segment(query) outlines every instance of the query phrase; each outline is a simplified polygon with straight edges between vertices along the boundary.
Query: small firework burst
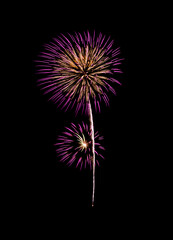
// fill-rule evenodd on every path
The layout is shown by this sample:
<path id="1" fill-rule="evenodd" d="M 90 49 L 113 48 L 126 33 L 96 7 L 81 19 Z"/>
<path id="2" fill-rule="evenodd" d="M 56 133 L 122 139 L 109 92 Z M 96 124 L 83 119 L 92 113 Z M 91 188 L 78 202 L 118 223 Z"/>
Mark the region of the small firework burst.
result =
<path id="1" fill-rule="evenodd" d="M 85 169 L 88 164 L 92 169 L 92 153 L 91 146 L 92 142 L 91 140 L 91 136 L 88 125 L 83 122 L 82 122 L 81 126 L 80 124 L 74 125 L 76 124 L 71 123 L 71 127 L 66 127 L 66 129 L 63 133 L 62 135 L 57 138 L 57 143 L 55 144 L 57 147 L 57 155 L 60 159 L 60 161 L 65 162 L 70 166 L 74 163 L 76 167 L 80 167 L 80 170 L 83 166 Z M 96 162 L 98 166 L 99 164 L 99 159 L 104 159 L 103 155 L 101 153 L 104 148 L 101 144 L 101 142 L 103 139 L 102 135 L 101 137 L 97 131 L 94 136 L 95 142 L 95 146 Z"/>
<path id="2" fill-rule="evenodd" d="M 86 109 L 86 103 L 92 99 L 96 110 L 100 111 L 100 103 L 103 99 L 106 105 L 109 105 L 109 99 L 106 93 L 110 91 L 114 94 L 116 94 L 115 90 L 112 85 L 114 83 L 120 84 L 120 82 L 114 78 L 114 73 L 122 73 L 118 66 L 120 65 L 122 59 L 117 57 L 120 53 L 120 48 L 113 49 L 112 46 L 114 41 L 100 33 L 97 37 L 95 34 L 95 30 L 92 36 L 88 31 L 83 33 L 85 34 L 75 33 L 74 35 L 68 34 L 66 36 L 62 34 L 56 38 L 49 44 L 45 44 L 45 50 L 40 55 L 40 59 L 38 62 L 38 73 L 45 75 L 47 75 L 39 80 L 39 85 L 45 94 L 50 94 L 50 99 L 66 110 L 75 106 L 76 110 L 76 114 L 81 108 L 85 113 Z"/>

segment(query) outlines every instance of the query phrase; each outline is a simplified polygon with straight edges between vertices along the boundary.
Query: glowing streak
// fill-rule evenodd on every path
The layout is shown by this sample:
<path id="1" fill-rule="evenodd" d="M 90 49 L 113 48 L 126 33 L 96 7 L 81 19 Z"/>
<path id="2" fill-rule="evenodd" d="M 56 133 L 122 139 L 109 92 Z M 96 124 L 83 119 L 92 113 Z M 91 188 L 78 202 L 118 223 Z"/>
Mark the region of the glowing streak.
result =
<path id="1" fill-rule="evenodd" d="M 95 146 L 94 133 L 94 129 L 93 118 L 91 104 L 89 100 L 88 107 L 89 113 L 90 129 L 91 136 L 92 146 L 92 161 L 93 177 L 93 186 L 92 201 L 92 208 L 94 205 L 95 189 Z"/>

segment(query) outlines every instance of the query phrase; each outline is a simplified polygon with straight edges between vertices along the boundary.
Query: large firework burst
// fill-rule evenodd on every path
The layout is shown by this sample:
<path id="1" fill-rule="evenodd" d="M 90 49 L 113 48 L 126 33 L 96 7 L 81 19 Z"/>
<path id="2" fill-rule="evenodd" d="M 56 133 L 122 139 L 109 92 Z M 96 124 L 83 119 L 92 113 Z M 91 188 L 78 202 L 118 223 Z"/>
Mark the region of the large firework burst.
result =
<path id="1" fill-rule="evenodd" d="M 94 105 L 96 110 L 100 111 L 100 103 L 102 99 L 108 106 L 109 102 L 109 99 L 106 92 L 110 91 L 114 94 L 116 94 L 115 90 L 111 84 L 115 82 L 119 84 L 121 83 L 114 78 L 114 73 L 121 73 L 121 71 L 118 67 L 121 63 L 122 59 L 117 57 L 121 51 L 118 47 L 114 51 L 112 48 L 114 41 L 107 38 L 101 33 L 96 37 L 94 32 L 92 37 L 89 32 L 83 33 L 85 34 L 76 33 L 72 37 L 71 33 L 66 36 L 62 34 L 56 38 L 49 44 L 45 44 L 45 50 L 40 54 L 40 58 L 38 66 L 38 72 L 47 76 L 39 79 L 39 85 L 45 94 L 50 93 L 50 99 L 66 110 L 75 106 L 76 108 L 76 114 L 80 109 L 87 111 L 86 104 L 89 100 L 93 99 Z"/>
<path id="2" fill-rule="evenodd" d="M 81 123 L 83 124 L 78 124 L 76 125 L 72 122 L 70 127 L 66 127 L 64 132 L 57 138 L 57 143 L 54 145 L 57 146 L 57 155 L 60 159 L 60 161 L 65 162 L 66 162 L 69 167 L 70 165 L 74 164 L 81 169 L 82 167 L 86 168 L 88 164 L 92 169 L 92 162 L 91 137 L 89 129 L 89 126 L 83 122 Z M 104 148 L 101 144 L 102 139 L 103 141 L 103 136 L 100 136 L 98 132 L 95 132 L 94 138 L 95 140 L 95 146 L 96 162 L 99 166 L 99 160 L 104 158 L 102 154 L 102 150 L 104 150 Z"/>

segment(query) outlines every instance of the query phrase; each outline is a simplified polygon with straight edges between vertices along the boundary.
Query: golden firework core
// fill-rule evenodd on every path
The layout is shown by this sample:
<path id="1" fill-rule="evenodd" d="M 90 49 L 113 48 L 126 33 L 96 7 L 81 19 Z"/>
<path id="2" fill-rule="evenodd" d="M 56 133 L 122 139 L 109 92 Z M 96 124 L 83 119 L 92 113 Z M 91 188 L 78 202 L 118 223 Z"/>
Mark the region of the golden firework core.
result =
<path id="1" fill-rule="evenodd" d="M 84 140 L 82 143 L 82 147 L 85 148 L 87 148 L 87 144 Z"/>

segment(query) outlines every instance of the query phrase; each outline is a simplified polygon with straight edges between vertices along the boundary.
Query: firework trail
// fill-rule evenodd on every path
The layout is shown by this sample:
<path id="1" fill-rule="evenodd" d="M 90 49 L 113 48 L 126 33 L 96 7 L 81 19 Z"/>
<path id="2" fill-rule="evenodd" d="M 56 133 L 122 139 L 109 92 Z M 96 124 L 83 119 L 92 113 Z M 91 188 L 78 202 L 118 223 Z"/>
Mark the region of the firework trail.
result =
<path id="1" fill-rule="evenodd" d="M 65 127 L 65 131 L 61 134 L 63 135 L 58 136 L 57 141 L 55 145 L 57 147 L 56 151 L 58 156 L 62 162 L 66 162 L 67 165 L 70 166 L 74 163 L 76 167 L 80 167 L 80 169 L 88 167 L 86 166 L 88 165 L 92 170 L 92 152 L 91 147 L 92 143 L 91 136 L 89 128 L 89 126 L 83 122 L 81 123 L 83 124 L 77 124 L 71 123 L 71 127 Z M 99 165 L 99 159 L 104 159 L 103 155 L 101 154 L 103 149 L 104 150 L 105 150 L 103 146 L 101 144 L 102 139 L 103 141 L 103 136 L 99 136 L 101 135 L 97 131 L 94 136 L 95 143 L 95 147 L 94 150 L 97 157 L 96 163 Z"/>
<path id="2" fill-rule="evenodd" d="M 118 80 L 114 78 L 114 73 L 121 73 L 119 66 L 121 63 L 121 58 L 117 57 L 120 53 L 120 48 L 112 49 L 114 41 L 100 33 L 97 37 L 94 30 L 93 36 L 87 31 L 82 34 L 78 33 L 72 35 L 68 33 L 66 36 L 62 34 L 56 38 L 49 44 L 45 44 L 45 50 L 40 55 L 40 60 L 38 60 L 38 73 L 45 76 L 39 79 L 38 83 L 43 92 L 50 95 L 49 100 L 53 101 L 59 107 L 66 110 L 75 107 L 76 115 L 81 109 L 83 113 L 89 114 L 91 139 L 93 174 L 93 184 L 92 205 L 94 205 L 95 181 L 95 152 L 93 115 L 91 105 L 93 105 L 96 111 L 100 111 L 100 103 L 103 101 L 108 107 L 109 103 L 109 99 L 106 93 L 111 92 L 116 95 L 116 92 L 112 85 L 115 83 L 121 84 Z"/>

